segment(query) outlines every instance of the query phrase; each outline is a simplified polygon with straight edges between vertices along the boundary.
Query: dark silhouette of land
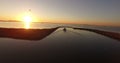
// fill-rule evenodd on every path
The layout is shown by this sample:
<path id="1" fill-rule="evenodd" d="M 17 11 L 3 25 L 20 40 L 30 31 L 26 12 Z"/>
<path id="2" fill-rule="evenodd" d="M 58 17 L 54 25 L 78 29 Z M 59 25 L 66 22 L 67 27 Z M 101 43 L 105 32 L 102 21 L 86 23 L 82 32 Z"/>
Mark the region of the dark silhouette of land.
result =
<path id="1" fill-rule="evenodd" d="M 119 41 L 120 41 L 120 33 L 113 32 L 105 31 L 94 29 L 81 28 L 72 28 L 75 29 L 80 30 L 84 30 L 92 32 L 103 35 L 107 37 L 109 37 L 113 39 L 115 39 Z"/>
<path id="2" fill-rule="evenodd" d="M 78 30 L 84 30 L 92 32 L 103 35 L 107 37 L 109 37 L 113 39 L 115 39 L 119 41 L 120 41 L 120 33 L 113 32 L 105 31 L 94 29 L 83 28 L 79 28 L 64 26 L 59 26 L 61 27 L 57 27 L 48 29 L 22 29 L 8 28 L 0 28 L 0 37 L 5 38 L 12 38 L 16 39 L 29 40 L 40 40 L 46 37 L 56 30 L 56 29 L 60 28 L 64 28 L 63 31 L 66 32 L 67 31 L 66 28 L 72 28 Z"/>
<path id="3" fill-rule="evenodd" d="M 72 41 L 66 43 L 66 42 L 63 42 L 61 43 L 61 41 L 58 40 L 58 42 L 49 42 L 48 44 L 46 41 L 45 43 L 36 43 L 34 46 L 33 45 L 29 45 L 28 47 L 26 46 L 26 47 L 23 47 L 23 45 L 19 48 L 19 46 L 17 46 L 16 45 L 14 47 L 11 47 L 11 46 L 7 45 L 8 47 L 6 47 L 6 44 L 5 47 L 3 49 L 2 46 L 0 48 L 1 48 L 1 54 L 0 60 L 4 61 L 0 63 L 50 63 L 51 62 L 54 63 L 54 62 L 59 63 L 61 61 L 61 63 L 66 62 L 68 63 L 69 62 L 75 63 L 75 60 L 77 62 L 77 61 L 82 62 L 82 59 L 84 63 L 90 63 L 91 61 L 92 63 L 103 63 L 104 61 L 105 60 L 106 63 L 108 63 L 109 61 L 119 61 L 119 55 L 118 55 L 118 58 L 116 57 L 116 52 L 118 52 L 117 55 L 119 52 L 117 50 L 113 50 L 113 47 L 110 46 L 108 47 L 109 49 L 107 49 L 105 50 L 106 47 L 105 46 L 103 46 L 104 45 L 104 42 L 103 45 L 100 46 L 100 45 L 96 46 L 98 43 L 96 43 L 94 42 L 95 44 L 93 45 L 90 44 L 91 46 L 88 45 L 87 43 L 84 43 L 82 44 L 82 42 L 79 43 L 79 41 L 82 41 L 82 40 L 79 40 L 78 42 L 75 42 L 73 41 L 73 43 L 71 43 Z M 49 35 L 54 32 L 55 30 L 57 30 L 58 28 L 63 28 L 63 30 L 61 30 L 67 33 L 67 31 L 69 31 L 69 29 L 66 28 L 73 28 L 74 30 L 85 30 L 85 31 L 90 31 L 91 32 L 97 33 L 120 41 L 120 34 L 119 33 L 115 33 L 115 32 L 101 31 L 101 30 L 96 30 L 96 29 L 88 29 L 88 28 L 75 28 L 75 27 L 65 27 L 63 26 L 63 27 L 55 27 L 55 28 L 49 28 L 49 29 L 15 29 L 15 28 L 0 28 L 0 38 L 14 38 L 14 39 L 22 39 L 22 40 L 40 40 L 48 36 Z M 111 55 L 111 53 L 114 55 L 115 54 L 115 56 L 108 56 Z M 112 50 L 109 50 L 110 49 L 109 47 L 111 47 Z M 116 51 L 113 53 L 113 52 L 111 52 L 113 50 L 113 51 Z M 80 45 L 76 45 L 76 44 L 80 44 Z M 106 44 L 106 45 L 109 45 L 109 44 Z M 111 52 L 111 53 L 108 53 L 108 52 Z M 3 42 L 1 44 L 4 43 Z M 38 46 L 37 44 L 39 44 Z M 107 52 L 106 50 L 108 50 Z M 73 60 L 74 62 L 72 62 Z M 110 57 L 110 60 L 109 57 Z M 112 60 L 111 57 L 112 57 Z M 113 60 L 116 59 L 116 60 Z"/>
<path id="4" fill-rule="evenodd" d="M 30 40 L 40 40 L 46 37 L 57 29 L 57 26 L 56 28 L 46 29 L 22 29 L 8 28 L 0 28 L 0 37 L 5 38 L 12 38 L 17 39 Z"/>
<path id="5" fill-rule="evenodd" d="M 120 41 L 120 33 L 114 32 L 106 31 L 95 29 L 84 28 L 80 28 L 68 26 L 60 26 L 60 28 L 72 28 L 75 30 L 83 30 L 93 32 L 98 34 L 103 35 L 110 38 Z M 65 29 L 63 29 L 63 30 L 64 30 Z"/>

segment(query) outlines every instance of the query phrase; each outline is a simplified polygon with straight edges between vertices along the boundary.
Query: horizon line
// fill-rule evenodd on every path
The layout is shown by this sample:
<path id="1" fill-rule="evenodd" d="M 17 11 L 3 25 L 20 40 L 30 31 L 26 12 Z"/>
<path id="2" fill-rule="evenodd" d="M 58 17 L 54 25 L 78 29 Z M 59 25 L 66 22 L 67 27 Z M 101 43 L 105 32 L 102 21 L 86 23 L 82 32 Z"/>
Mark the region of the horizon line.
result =
<path id="1" fill-rule="evenodd" d="M 74 24 L 79 25 L 85 25 L 98 26 L 107 26 L 116 27 L 120 27 L 120 25 L 107 25 L 95 24 L 88 24 L 82 23 L 84 24 L 80 23 L 76 23 L 72 22 L 67 23 L 69 22 L 64 23 L 66 22 L 63 23 L 59 22 L 41 22 L 38 21 L 34 22 L 31 23 L 47 23 L 60 24 L 71 24 L 76 25 Z M 23 21 L 15 20 L 0 20 L 0 22 L 21 22 Z"/>

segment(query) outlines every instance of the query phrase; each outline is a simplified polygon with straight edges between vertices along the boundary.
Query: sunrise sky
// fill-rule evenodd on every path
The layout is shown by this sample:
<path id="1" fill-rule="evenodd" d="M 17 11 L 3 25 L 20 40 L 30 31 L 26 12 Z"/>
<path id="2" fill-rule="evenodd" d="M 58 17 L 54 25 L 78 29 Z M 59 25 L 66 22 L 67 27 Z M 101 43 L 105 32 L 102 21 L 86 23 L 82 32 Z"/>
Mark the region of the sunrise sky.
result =
<path id="1" fill-rule="evenodd" d="M 22 20 L 22 18 L 25 14 L 29 12 L 29 9 L 31 9 L 30 13 L 32 17 L 34 22 L 44 22 L 67 23 L 87 24 L 104 25 L 115 25 L 119 26 L 120 22 L 120 0 L 0 0 L 0 20 Z"/>

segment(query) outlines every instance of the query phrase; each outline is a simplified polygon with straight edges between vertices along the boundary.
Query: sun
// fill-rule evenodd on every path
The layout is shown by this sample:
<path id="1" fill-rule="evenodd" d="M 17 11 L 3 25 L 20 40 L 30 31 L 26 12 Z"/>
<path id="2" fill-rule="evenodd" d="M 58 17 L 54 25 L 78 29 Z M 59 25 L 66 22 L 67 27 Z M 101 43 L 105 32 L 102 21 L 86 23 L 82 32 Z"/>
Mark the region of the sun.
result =
<path id="1" fill-rule="evenodd" d="M 28 29 L 30 28 L 30 25 L 32 21 L 32 17 L 30 15 L 26 15 L 23 17 L 23 21 L 25 25 L 25 28 Z"/>
<path id="2" fill-rule="evenodd" d="M 31 25 L 33 25 L 30 23 L 36 22 L 40 21 L 39 20 L 38 16 L 37 18 L 36 15 L 32 13 L 29 11 L 30 12 L 25 12 L 21 13 L 17 16 L 16 17 L 15 19 L 22 22 L 23 23 L 23 27 L 26 29 L 28 29 L 32 27 Z"/>
<path id="3" fill-rule="evenodd" d="M 29 16 L 24 16 L 23 18 L 24 22 L 27 22 L 25 23 L 30 22 L 32 21 L 32 18 Z"/>

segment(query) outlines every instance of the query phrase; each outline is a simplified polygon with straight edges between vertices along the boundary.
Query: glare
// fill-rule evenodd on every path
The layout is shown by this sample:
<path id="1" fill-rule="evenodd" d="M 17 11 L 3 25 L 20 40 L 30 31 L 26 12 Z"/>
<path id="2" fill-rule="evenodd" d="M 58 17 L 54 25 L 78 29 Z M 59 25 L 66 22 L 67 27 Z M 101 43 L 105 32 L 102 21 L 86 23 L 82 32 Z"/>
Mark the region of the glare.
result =
<path id="1" fill-rule="evenodd" d="M 23 27 L 26 29 L 32 28 L 31 27 L 32 24 L 30 23 L 35 22 L 41 21 L 37 19 L 39 18 L 35 17 L 37 16 L 33 14 L 29 11 L 30 12 L 26 12 L 20 13 L 17 17 L 16 15 L 16 20 L 21 21 L 23 23 Z"/>
<path id="2" fill-rule="evenodd" d="M 24 16 L 23 19 L 25 26 L 26 29 L 29 29 L 30 27 L 30 25 L 32 21 L 32 17 L 28 15 L 26 16 Z"/>
<path id="3" fill-rule="evenodd" d="M 32 20 L 33 19 L 29 16 L 25 16 L 24 19 L 25 22 L 31 22 Z"/>
<path id="4" fill-rule="evenodd" d="M 26 29 L 29 29 L 30 27 L 30 23 L 26 23 L 25 26 Z"/>

